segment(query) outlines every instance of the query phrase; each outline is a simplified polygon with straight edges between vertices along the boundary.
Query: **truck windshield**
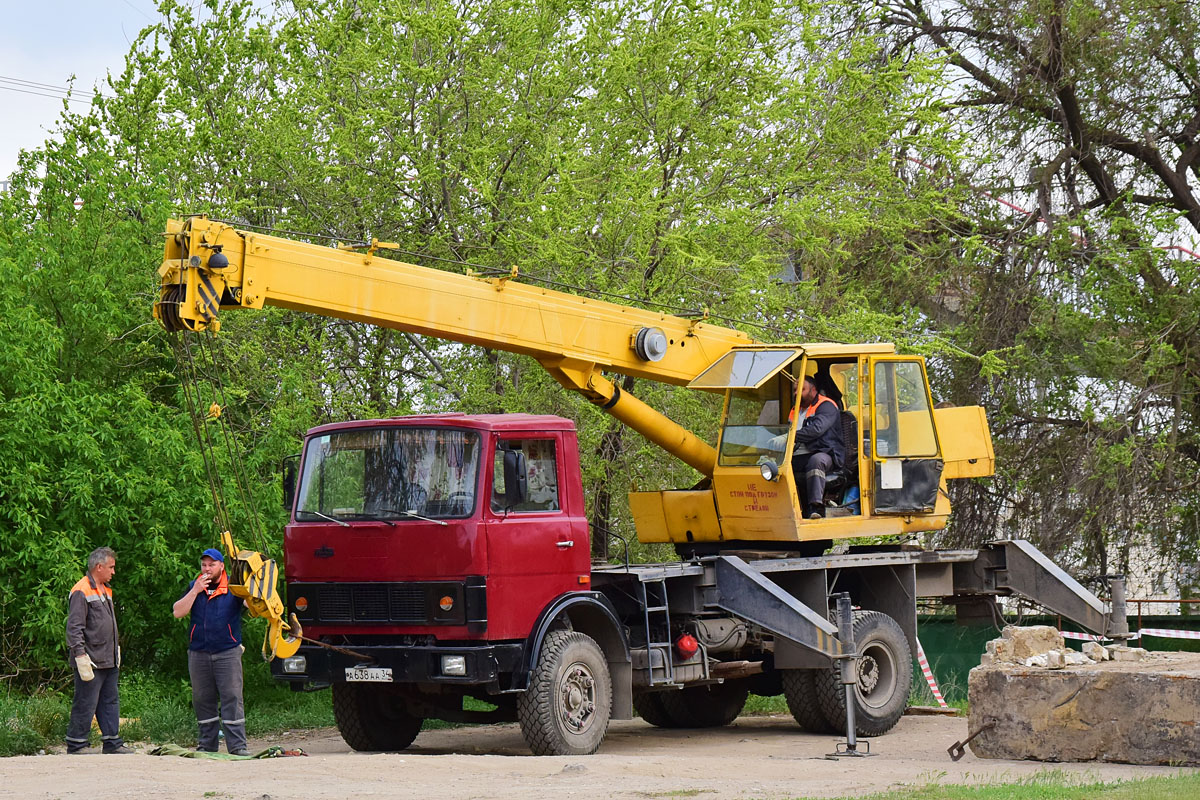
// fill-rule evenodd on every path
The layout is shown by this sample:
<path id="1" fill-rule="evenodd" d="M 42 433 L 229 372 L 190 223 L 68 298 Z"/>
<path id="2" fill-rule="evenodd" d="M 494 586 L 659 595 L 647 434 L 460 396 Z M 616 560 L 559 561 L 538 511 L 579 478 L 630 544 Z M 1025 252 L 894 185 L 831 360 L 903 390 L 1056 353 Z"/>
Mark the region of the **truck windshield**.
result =
<path id="1" fill-rule="evenodd" d="M 476 502 L 480 439 L 477 432 L 438 428 L 389 427 L 341 431 L 314 437 L 306 445 L 303 470 L 298 488 L 297 521 L 341 520 L 400 520 L 462 518 L 472 515 Z"/>

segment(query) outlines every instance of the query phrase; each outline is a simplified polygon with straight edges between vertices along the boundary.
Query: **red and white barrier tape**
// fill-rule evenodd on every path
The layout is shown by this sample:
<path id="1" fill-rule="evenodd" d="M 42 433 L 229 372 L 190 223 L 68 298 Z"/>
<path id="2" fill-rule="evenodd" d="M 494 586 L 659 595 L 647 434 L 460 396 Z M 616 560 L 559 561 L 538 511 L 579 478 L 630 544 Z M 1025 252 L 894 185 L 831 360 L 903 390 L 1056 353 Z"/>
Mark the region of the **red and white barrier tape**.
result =
<path id="1" fill-rule="evenodd" d="M 1145 628 L 1137 631 L 1131 631 L 1131 638 L 1139 639 L 1143 636 L 1150 636 L 1162 638 L 1193 639 L 1200 639 L 1200 631 L 1179 630 L 1173 629 Z M 1093 634 L 1067 631 L 1060 631 L 1061 635 L 1067 639 L 1102 642 L 1111 640 L 1106 637 Z"/>
<path id="2" fill-rule="evenodd" d="M 1138 637 L 1143 636 L 1150 636 L 1166 638 L 1193 639 L 1200 639 L 1200 631 L 1179 630 L 1151 628 L 1144 628 L 1135 633 Z"/>
<path id="3" fill-rule="evenodd" d="M 948 708 L 948 704 L 944 700 L 930 667 L 921 643 L 917 639 L 917 659 L 926 680 L 932 692 L 934 698 L 940 708 Z"/>

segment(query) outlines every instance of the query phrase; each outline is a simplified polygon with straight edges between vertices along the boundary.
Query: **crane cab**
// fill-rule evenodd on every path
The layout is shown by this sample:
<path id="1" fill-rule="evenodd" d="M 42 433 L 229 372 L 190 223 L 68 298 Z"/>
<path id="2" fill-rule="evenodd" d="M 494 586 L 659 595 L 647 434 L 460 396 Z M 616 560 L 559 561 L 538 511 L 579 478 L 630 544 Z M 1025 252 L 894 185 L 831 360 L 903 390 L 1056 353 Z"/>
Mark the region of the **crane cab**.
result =
<path id="1" fill-rule="evenodd" d="M 709 485 L 692 490 L 635 493 L 629 498 L 641 541 L 802 543 L 857 536 L 890 535 L 944 528 L 950 509 L 944 480 L 993 474 L 994 456 L 982 408 L 934 408 L 922 357 L 896 354 L 892 344 L 850 345 L 818 343 L 814 344 L 738 347 L 723 356 L 689 384 L 690 388 L 724 392 L 725 398 L 715 466 Z M 820 394 L 837 406 L 845 461 L 827 475 L 824 519 L 805 519 L 804 476 L 797 475 L 793 455 L 804 414 L 796 387 L 811 376 Z"/>

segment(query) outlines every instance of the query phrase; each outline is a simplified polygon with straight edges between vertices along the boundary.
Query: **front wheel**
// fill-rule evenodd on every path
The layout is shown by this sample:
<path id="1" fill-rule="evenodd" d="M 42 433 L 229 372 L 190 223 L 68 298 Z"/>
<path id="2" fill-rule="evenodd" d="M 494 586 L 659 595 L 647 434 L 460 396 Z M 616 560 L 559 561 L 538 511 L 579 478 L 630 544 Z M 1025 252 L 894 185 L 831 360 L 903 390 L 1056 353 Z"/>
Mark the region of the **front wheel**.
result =
<path id="1" fill-rule="evenodd" d="M 406 749 L 420 732 L 423 722 L 422 718 L 409 713 L 402 698 L 387 686 L 363 684 L 335 683 L 332 687 L 332 702 L 335 720 L 340 734 L 351 748 L 358 751 L 394 751 Z"/>
<path id="2" fill-rule="evenodd" d="M 598 749 L 606 733 L 611 711 L 611 680 L 604 654 L 594 640 L 581 632 L 558 630 L 547 634 L 531 677 L 529 689 L 518 697 L 518 716 L 523 736 L 534 755 L 590 755 Z"/>
<path id="3" fill-rule="evenodd" d="M 875 611 L 855 611 L 853 617 L 854 638 L 859 656 L 854 695 L 856 702 L 856 731 L 860 736 L 876 736 L 884 734 L 898 723 L 907 705 L 912 676 L 912 656 L 907 639 L 897 622 L 886 614 Z M 840 680 L 839 667 L 814 672 L 817 701 L 831 726 L 839 730 L 845 729 L 845 692 Z"/>

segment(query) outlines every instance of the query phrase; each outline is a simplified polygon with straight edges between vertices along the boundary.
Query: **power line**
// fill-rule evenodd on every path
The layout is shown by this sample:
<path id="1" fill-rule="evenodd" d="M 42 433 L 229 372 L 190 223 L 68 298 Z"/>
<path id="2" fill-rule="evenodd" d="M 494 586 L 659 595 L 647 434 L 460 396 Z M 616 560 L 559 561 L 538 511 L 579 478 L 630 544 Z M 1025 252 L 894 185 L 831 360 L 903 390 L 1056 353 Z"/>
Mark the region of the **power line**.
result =
<path id="1" fill-rule="evenodd" d="M 85 103 L 91 103 L 96 97 L 107 97 L 98 92 L 37 82 L 6 76 L 0 75 L 0 89 L 55 99 L 64 99 L 70 102 Z"/>
<path id="2" fill-rule="evenodd" d="M 30 87 L 60 91 L 71 91 L 77 93 L 90 95 L 95 93 L 87 90 L 77 89 L 32 81 L 0 75 L 0 82 L 12 83 Z"/>

